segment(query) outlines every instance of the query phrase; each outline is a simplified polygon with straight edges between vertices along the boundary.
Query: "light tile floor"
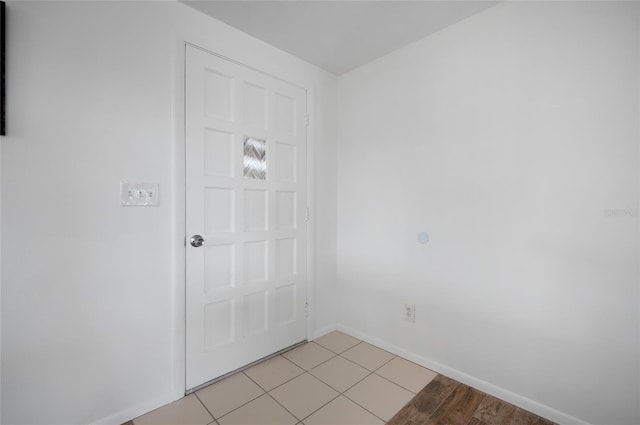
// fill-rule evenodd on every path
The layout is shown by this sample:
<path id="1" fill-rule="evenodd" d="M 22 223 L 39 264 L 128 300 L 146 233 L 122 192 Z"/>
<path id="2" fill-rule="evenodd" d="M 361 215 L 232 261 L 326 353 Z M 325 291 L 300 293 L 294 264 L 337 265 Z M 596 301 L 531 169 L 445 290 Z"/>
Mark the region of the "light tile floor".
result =
<path id="1" fill-rule="evenodd" d="M 334 331 L 315 340 L 252 367 L 202 389 L 182 399 L 134 419 L 134 425 L 336 425 L 384 424 L 418 392 L 438 374 L 346 334 Z"/>

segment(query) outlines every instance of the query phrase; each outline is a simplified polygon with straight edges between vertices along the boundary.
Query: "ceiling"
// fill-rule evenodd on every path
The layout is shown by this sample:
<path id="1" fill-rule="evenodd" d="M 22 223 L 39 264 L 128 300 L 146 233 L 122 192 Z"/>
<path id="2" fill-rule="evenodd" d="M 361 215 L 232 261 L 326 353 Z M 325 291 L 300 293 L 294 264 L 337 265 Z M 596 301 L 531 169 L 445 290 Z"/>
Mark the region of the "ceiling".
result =
<path id="1" fill-rule="evenodd" d="M 342 74 L 451 25 L 498 3 L 498 1 L 475 0 L 471 1 L 429 1 L 425 0 L 403 1 L 346 1 L 342 0 L 324 1 L 293 0 L 285 1 L 253 1 L 183 0 L 185 4 L 317 66 L 336 75 Z"/>

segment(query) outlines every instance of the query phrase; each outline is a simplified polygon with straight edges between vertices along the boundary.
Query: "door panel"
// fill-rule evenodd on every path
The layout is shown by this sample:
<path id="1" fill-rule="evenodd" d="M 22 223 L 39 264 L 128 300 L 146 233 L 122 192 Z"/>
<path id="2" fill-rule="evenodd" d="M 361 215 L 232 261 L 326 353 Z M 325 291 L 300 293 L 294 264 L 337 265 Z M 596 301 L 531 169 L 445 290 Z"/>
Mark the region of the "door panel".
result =
<path id="1" fill-rule="evenodd" d="M 201 247 L 186 246 L 186 279 L 187 389 L 192 388 L 298 342 L 306 339 L 306 201 L 306 91 L 282 81 L 191 47 L 187 47 L 186 88 L 186 238 L 202 234 L 204 242 Z"/>

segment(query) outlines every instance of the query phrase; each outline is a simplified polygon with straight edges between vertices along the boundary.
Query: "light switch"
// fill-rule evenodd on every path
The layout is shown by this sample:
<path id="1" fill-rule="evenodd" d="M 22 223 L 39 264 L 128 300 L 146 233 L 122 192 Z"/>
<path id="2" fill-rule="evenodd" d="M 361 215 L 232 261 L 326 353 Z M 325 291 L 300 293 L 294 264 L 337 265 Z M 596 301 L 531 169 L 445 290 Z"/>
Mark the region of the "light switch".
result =
<path id="1" fill-rule="evenodd" d="M 125 182 L 121 182 L 121 206 L 158 206 L 158 196 L 159 192 L 158 187 L 158 183 L 145 183 Z"/>

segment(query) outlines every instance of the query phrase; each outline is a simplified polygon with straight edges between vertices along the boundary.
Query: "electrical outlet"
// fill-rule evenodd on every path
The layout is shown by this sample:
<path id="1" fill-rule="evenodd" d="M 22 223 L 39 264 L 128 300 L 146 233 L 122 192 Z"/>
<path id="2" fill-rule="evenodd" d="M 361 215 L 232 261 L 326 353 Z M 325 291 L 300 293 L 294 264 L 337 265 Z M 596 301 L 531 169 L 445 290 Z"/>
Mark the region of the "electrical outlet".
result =
<path id="1" fill-rule="evenodd" d="M 408 304 L 404 304 L 404 320 L 410 322 L 415 323 L 415 305 Z"/>

